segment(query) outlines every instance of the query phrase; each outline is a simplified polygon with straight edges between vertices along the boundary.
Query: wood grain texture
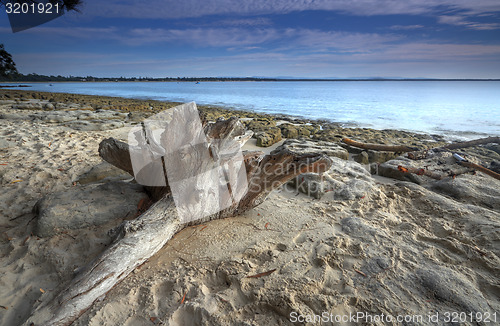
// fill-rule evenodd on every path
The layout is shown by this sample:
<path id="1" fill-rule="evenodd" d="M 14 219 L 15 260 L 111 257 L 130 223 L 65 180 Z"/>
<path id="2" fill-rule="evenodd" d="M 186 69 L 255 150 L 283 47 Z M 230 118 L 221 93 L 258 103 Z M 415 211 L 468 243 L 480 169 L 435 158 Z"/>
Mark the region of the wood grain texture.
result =
<path id="1" fill-rule="evenodd" d="M 407 152 L 416 151 L 417 149 L 418 148 L 401 145 L 384 145 L 378 144 L 364 143 L 352 140 L 348 138 L 343 138 L 343 142 L 348 145 L 359 148 L 370 150 L 384 151 L 395 152 Z"/>

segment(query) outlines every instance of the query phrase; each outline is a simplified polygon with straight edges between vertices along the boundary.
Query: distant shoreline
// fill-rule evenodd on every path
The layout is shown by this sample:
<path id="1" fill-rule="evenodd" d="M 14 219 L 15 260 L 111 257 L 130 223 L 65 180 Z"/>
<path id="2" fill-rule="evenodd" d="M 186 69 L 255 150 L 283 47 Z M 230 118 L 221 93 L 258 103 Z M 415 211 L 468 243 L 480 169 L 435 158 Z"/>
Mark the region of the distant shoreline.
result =
<path id="1" fill-rule="evenodd" d="M 137 79 L 129 78 L 125 79 L 107 78 L 93 78 L 93 80 L 86 80 L 87 78 L 78 79 L 77 76 L 75 79 L 71 78 L 67 78 L 67 80 L 48 79 L 42 80 L 18 80 L 0 81 L 0 83 L 6 84 L 33 83 L 86 83 L 107 82 L 111 83 L 118 82 L 180 82 L 184 83 L 201 82 L 395 82 L 393 81 L 400 82 L 500 82 L 500 79 L 428 79 L 424 78 L 418 79 L 377 78 L 369 79 L 298 79 L 264 78 L 219 78 L 215 77 L 185 78 L 178 79 L 174 78 L 149 78 Z M 0 88 L 5 87 L 13 87 L 0 85 Z"/>

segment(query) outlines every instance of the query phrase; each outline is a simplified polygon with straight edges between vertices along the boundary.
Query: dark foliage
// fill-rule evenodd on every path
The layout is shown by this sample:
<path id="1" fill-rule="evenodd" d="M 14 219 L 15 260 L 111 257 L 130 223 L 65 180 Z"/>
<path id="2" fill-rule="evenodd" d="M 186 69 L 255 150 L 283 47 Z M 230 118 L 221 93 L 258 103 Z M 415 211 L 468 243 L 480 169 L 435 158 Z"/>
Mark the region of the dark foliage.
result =
<path id="1" fill-rule="evenodd" d="M 6 51 L 3 44 L 0 44 L 0 78 L 7 79 L 12 79 L 18 76 L 18 72 L 15 64 L 12 58 L 11 54 Z"/>

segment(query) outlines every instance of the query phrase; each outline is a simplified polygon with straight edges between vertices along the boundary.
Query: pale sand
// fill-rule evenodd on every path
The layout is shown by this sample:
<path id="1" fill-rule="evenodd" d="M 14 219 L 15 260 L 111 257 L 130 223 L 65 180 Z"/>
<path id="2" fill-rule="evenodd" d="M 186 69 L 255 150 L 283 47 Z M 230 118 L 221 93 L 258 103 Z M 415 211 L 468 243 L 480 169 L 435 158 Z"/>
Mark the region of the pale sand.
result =
<path id="1" fill-rule="evenodd" d="M 423 315 L 425 320 L 408 325 L 445 325 L 444 321 L 430 323 L 427 316 L 432 314 L 476 310 L 500 313 L 500 213 L 497 209 L 477 206 L 435 193 L 411 183 L 378 184 L 375 190 L 364 198 L 347 201 L 326 196 L 319 200 L 283 191 L 274 192 L 262 205 L 240 216 L 184 229 L 159 252 L 97 302 L 73 324 L 78 325 L 281 325 L 290 324 L 290 314 L 320 314 L 324 312 L 340 315 L 363 312 L 373 315 Z M 111 242 L 107 231 L 120 223 L 121 219 L 104 226 L 77 230 L 47 238 L 30 236 L 36 221 L 31 210 L 36 201 L 46 194 L 71 188 L 77 177 L 101 162 L 97 150 L 100 140 L 111 136 L 126 139 L 127 128 L 89 132 L 70 130 L 57 123 L 45 123 L 23 120 L 1 119 L 1 137 L 18 144 L 0 152 L 0 178 L 2 189 L 0 196 L 0 306 L 0 325 L 19 325 L 29 316 L 31 309 L 55 296 L 73 276 L 73 271 L 89 262 Z M 479 174 L 456 177 L 475 185 L 492 181 L 486 176 Z M 4 103 L 0 113 L 31 114 L 10 109 L 9 103 Z M 247 277 L 272 270 L 271 274 L 253 278 Z"/>

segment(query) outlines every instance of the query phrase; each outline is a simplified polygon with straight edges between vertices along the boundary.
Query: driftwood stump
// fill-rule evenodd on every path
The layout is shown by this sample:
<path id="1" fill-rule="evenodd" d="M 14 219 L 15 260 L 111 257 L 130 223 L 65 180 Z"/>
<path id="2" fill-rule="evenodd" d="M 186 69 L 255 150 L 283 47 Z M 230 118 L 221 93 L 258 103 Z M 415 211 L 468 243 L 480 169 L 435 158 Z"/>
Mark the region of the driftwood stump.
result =
<path id="1" fill-rule="evenodd" d="M 403 145 L 389 145 L 375 144 L 358 142 L 348 138 L 344 138 L 343 137 L 342 142 L 348 145 L 359 148 L 369 150 L 385 151 L 394 152 L 407 152 L 414 151 L 417 149 L 416 148 Z"/>
<path id="2" fill-rule="evenodd" d="M 331 160 L 324 155 L 295 153 L 286 148 L 282 147 L 265 156 L 260 152 L 243 152 L 243 158 L 248 186 L 239 201 L 234 201 L 223 210 L 193 221 L 186 221 L 179 217 L 167 180 L 164 186 L 148 188 L 152 198 L 156 202 L 144 213 L 134 220 L 122 223 L 116 238 L 106 250 L 78 274 L 62 292 L 49 302 L 43 303 L 35 310 L 25 325 L 69 325 L 91 306 L 99 298 L 103 296 L 137 267 L 161 249 L 174 234 L 186 226 L 238 215 L 262 203 L 269 193 L 297 175 L 307 172 L 323 173 L 331 167 Z M 210 147 L 214 149 L 215 156 L 223 147 L 237 144 L 240 148 L 251 135 L 244 128 L 237 118 L 227 120 L 205 125 L 203 129 Z M 128 144 L 110 138 L 102 141 L 99 147 L 99 154 L 104 160 L 134 176 Z M 212 164 L 212 160 L 192 162 L 198 166 Z M 193 159 L 199 159 L 198 155 L 192 155 Z M 168 158 L 161 158 L 168 162 Z"/>

